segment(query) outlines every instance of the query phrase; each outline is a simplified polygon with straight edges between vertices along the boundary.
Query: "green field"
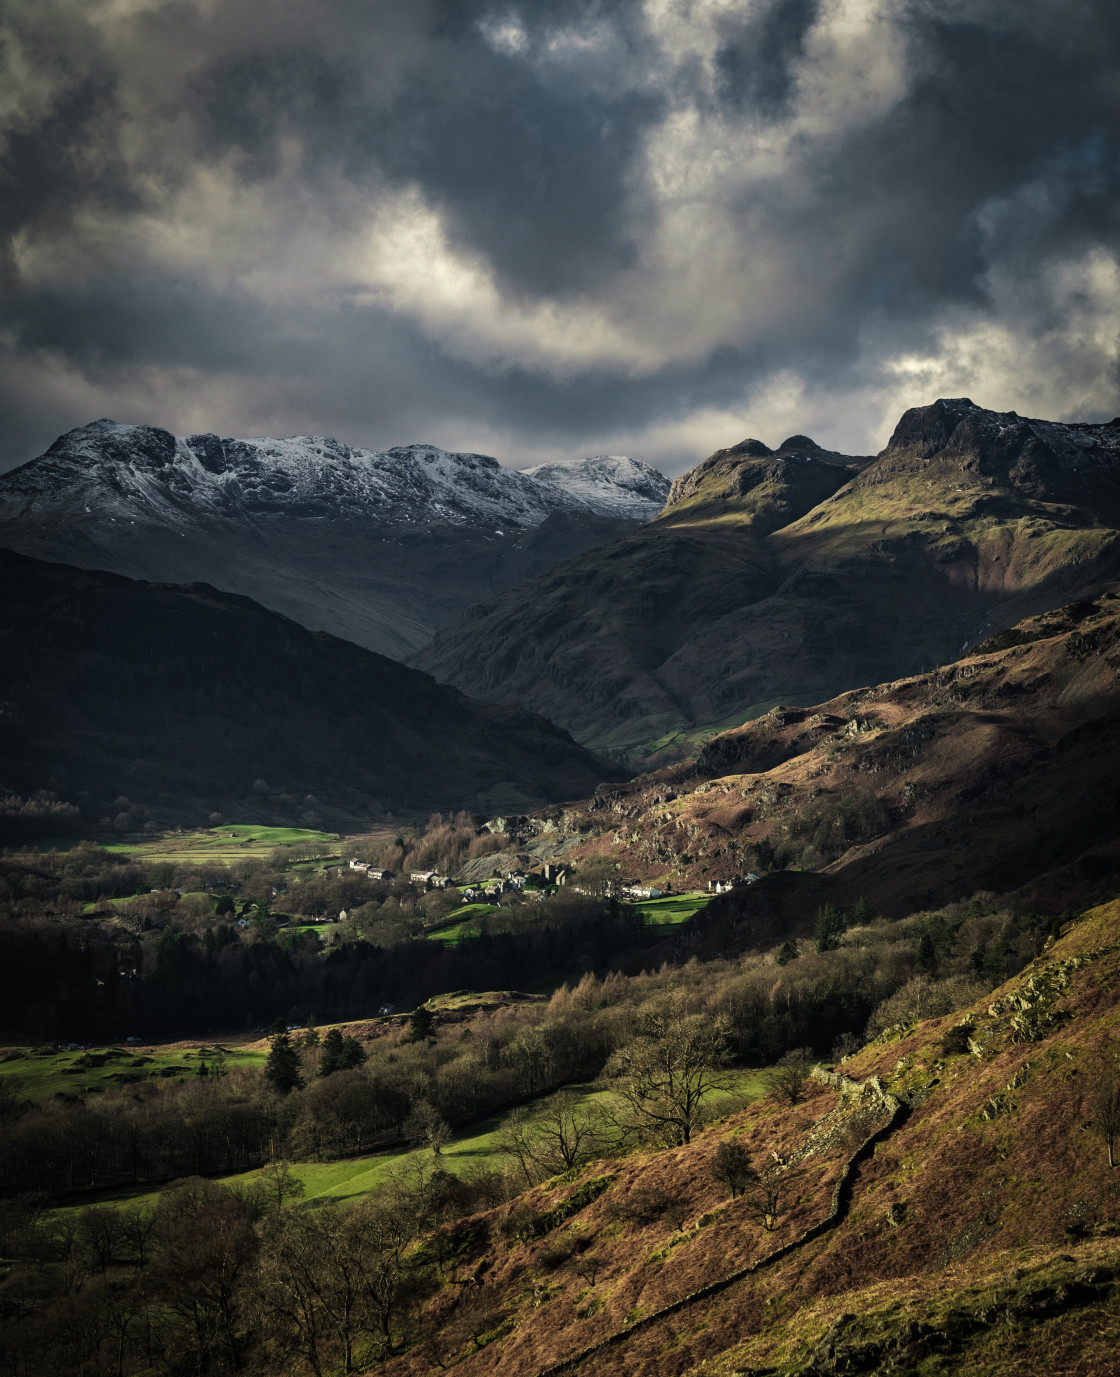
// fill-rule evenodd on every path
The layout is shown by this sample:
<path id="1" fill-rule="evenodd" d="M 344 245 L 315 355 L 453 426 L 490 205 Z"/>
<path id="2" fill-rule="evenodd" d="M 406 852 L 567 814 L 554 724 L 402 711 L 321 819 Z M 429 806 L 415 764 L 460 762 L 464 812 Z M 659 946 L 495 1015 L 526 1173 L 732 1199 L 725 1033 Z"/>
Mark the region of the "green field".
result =
<path id="1" fill-rule="evenodd" d="M 270 827 L 247 824 L 230 824 L 214 828 L 182 833 L 165 833 L 148 841 L 107 843 L 106 850 L 129 855 L 150 863 L 165 862 L 191 864 L 252 858 L 263 859 L 278 847 L 315 848 L 325 854 L 340 855 L 342 839 L 335 833 L 288 827 Z"/>
<path id="2" fill-rule="evenodd" d="M 58 1094 L 89 1096 L 147 1079 L 182 1079 L 198 1076 L 200 1061 L 210 1060 L 215 1045 L 202 1044 L 188 1048 L 168 1048 L 142 1044 L 133 1046 L 92 1047 L 72 1052 L 38 1048 L 0 1048 L 0 1075 L 19 1078 L 21 1097 L 37 1102 Z M 233 1047 L 226 1049 L 226 1066 L 254 1066 L 263 1068 L 267 1051 Z"/>
<path id="3" fill-rule="evenodd" d="M 379 1189 L 393 1173 L 407 1172 L 410 1166 L 431 1165 L 432 1156 L 428 1148 L 413 1148 L 330 1162 L 298 1162 L 289 1164 L 293 1173 L 304 1184 L 303 1204 L 316 1206 L 335 1201 L 353 1200 Z M 494 1139 L 502 1117 L 497 1115 L 470 1126 L 440 1154 L 438 1165 L 459 1175 L 474 1168 L 498 1166 L 500 1157 Z M 710 1102 L 715 1106 L 724 1099 L 745 1103 L 761 1097 L 768 1090 L 758 1069 L 727 1072 L 727 1088 L 713 1093 Z M 119 1192 L 97 1195 L 96 1203 L 129 1204 L 153 1204 L 159 1199 L 160 1190 L 135 1193 Z M 248 1188 L 260 1177 L 259 1169 L 217 1178 L 230 1188 Z M 575 1088 L 589 1101 L 609 1102 L 615 1099 L 611 1091 L 585 1086 Z M 61 1207 L 59 1212 L 83 1208 L 94 1201 L 93 1197 Z"/>
<path id="4" fill-rule="evenodd" d="M 630 907 L 642 913 L 648 925 L 653 929 L 674 927 L 686 922 L 697 912 L 706 907 L 711 897 L 707 892 L 699 891 L 657 899 L 634 902 Z M 485 903 L 473 903 L 454 910 L 440 927 L 427 933 L 427 939 L 456 945 L 462 938 L 464 930 L 472 929 L 474 918 L 499 911 L 499 906 Z"/>
<path id="5" fill-rule="evenodd" d="M 632 906 L 642 912 L 648 924 L 654 927 L 667 927 L 680 925 L 692 918 L 694 914 L 707 906 L 712 896 L 705 891 L 696 891 L 685 894 L 635 902 Z"/>
<path id="6" fill-rule="evenodd" d="M 498 911 L 499 905 L 478 902 L 465 905 L 452 911 L 440 926 L 426 933 L 427 939 L 439 941 L 454 945 L 461 939 L 463 929 L 472 925 L 475 918 Z"/>

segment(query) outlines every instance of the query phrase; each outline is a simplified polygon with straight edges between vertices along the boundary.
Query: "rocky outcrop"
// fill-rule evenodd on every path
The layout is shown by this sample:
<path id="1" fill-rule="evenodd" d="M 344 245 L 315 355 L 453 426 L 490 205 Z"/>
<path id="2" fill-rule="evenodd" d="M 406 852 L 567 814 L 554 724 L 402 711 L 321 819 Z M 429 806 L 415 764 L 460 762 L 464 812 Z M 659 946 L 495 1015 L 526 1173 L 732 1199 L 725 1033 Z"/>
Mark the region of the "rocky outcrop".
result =
<path id="1" fill-rule="evenodd" d="M 1096 1268 L 1053 1283 L 1008 1285 L 978 1307 L 957 1306 L 935 1320 L 879 1321 L 879 1316 L 859 1317 L 850 1313 L 840 1314 L 817 1343 L 808 1362 L 793 1370 L 789 1377 L 856 1377 L 861 1374 L 915 1371 L 923 1361 L 934 1356 L 949 1364 L 987 1331 L 1049 1319 L 1089 1305 L 1107 1303 L 1116 1293 L 1116 1270 Z M 767 1370 L 755 1368 L 749 1377 L 768 1377 Z M 866 1331 L 874 1327 L 880 1331 L 871 1337 Z"/>

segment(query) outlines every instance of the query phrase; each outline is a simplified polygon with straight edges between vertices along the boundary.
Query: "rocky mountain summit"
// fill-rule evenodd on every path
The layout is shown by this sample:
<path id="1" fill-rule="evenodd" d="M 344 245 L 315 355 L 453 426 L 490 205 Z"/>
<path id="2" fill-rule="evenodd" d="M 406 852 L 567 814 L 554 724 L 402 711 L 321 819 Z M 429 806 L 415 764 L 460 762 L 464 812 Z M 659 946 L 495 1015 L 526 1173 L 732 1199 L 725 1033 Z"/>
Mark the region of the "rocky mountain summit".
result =
<path id="1" fill-rule="evenodd" d="M 654 762 L 698 747 L 705 733 L 754 718 L 777 703 L 807 705 L 866 684 L 888 681 L 946 663 L 1001 628 L 1091 594 L 1120 574 L 1120 419 L 1104 424 L 1055 423 L 985 410 L 966 399 L 945 399 L 906 412 L 883 452 L 869 459 L 826 452 L 805 436 L 792 436 L 775 451 L 754 438 L 718 452 L 675 482 L 660 516 L 638 531 L 561 564 L 535 582 L 494 598 L 445 630 L 415 659 L 418 665 L 476 696 L 529 706 L 566 725 L 579 739 Z"/>
<path id="2" fill-rule="evenodd" d="M 165 582 L 203 581 L 247 595 L 306 624 L 396 656 L 419 648 L 435 629 L 478 599 L 537 575 L 558 560 L 634 528 L 658 514 L 670 486 L 665 476 L 632 458 L 598 457 L 518 472 L 490 457 L 417 444 L 379 451 L 354 448 L 325 437 L 301 436 L 284 439 L 224 439 L 210 433 L 179 437 L 157 427 L 101 420 L 60 437 L 45 454 L 0 479 L 0 543 L 25 554 Z"/>
<path id="3" fill-rule="evenodd" d="M 555 487 L 603 515 L 646 521 L 656 516 L 664 504 L 670 489 L 669 480 L 658 470 L 626 456 L 600 455 L 577 460 L 530 467 L 521 471 L 524 476 Z"/>

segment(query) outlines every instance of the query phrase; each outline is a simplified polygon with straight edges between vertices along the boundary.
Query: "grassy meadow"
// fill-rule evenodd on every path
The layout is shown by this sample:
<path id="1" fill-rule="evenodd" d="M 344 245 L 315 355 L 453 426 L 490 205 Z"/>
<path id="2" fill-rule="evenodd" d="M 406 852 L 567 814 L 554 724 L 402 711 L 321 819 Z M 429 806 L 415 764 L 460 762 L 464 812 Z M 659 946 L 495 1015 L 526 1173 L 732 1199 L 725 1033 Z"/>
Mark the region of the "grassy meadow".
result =
<path id="1" fill-rule="evenodd" d="M 201 829 L 191 832 L 165 833 L 146 841 L 124 841 L 105 844 L 105 850 L 125 854 L 147 863 L 196 864 L 267 858 L 278 848 L 299 848 L 300 853 L 313 848 L 320 854 L 340 858 L 343 847 L 342 840 L 337 833 L 289 827 L 270 827 L 251 824 L 230 824 L 208 829 Z"/>
<path id="2" fill-rule="evenodd" d="M 49 1048 L 10 1047 L 0 1049 L 0 1077 L 17 1078 L 21 1097 L 38 1103 L 56 1095 L 88 1096 L 148 1079 L 184 1079 L 197 1076 L 202 1062 L 212 1062 L 218 1049 L 215 1045 L 195 1044 L 185 1047 L 140 1044 L 132 1046 L 89 1047 L 72 1051 Z M 263 1069 L 267 1051 L 259 1048 L 226 1047 L 222 1046 L 226 1067 L 247 1066 Z"/>
<path id="3" fill-rule="evenodd" d="M 652 927 L 671 927 L 680 925 L 688 921 L 698 912 L 707 906 L 712 896 L 705 891 L 693 891 L 684 894 L 668 896 L 656 899 L 637 901 L 632 905 L 643 914 L 646 923 Z"/>
<path id="4" fill-rule="evenodd" d="M 324 1162 L 289 1162 L 291 1173 L 304 1185 L 301 1202 L 306 1207 L 320 1207 L 330 1203 L 352 1201 L 376 1191 L 392 1178 L 435 1166 L 458 1175 L 480 1168 L 494 1168 L 509 1160 L 498 1150 L 497 1133 L 503 1116 L 494 1115 L 469 1126 L 435 1157 L 427 1147 L 402 1148 L 371 1155 Z M 723 1088 L 712 1091 L 708 1101 L 717 1115 L 721 1101 L 726 1101 L 728 1114 L 763 1096 L 768 1089 L 760 1070 L 750 1069 L 725 1072 Z M 155 1205 L 162 1191 L 154 1190 L 104 1192 L 59 1206 L 56 1213 L 81 1210 L 92 1204 Z M 587 1102 L 597 1102 L 609 1108 L 618 1103 L 612 1091 L 591 1086 L 571 1087 Z M 214 1178 L 229 1188 L 249 1188 L 261 1177 L 260 1169 Z M 263 1060 L 264 1052 L 252 1054 Z"/>
<path id="5" fill-rule="evenodd" d="M 670 928 L 683 924 L 707 905 L 711 896 L 702 890 L 689 893 L 630 903 L 629 907 L 642 913 L 651 929 Z M 465 905 L 452 911 L 438 928 L 434 928 L 426 934 L 426 939 L 454 945 L 461 941 L 465 931 L 474 930 L 475 919 L 500 912 L 499 905 L 478 902 Z M 544 917 L 548 911 L 545 906 L 541 911 Z"/>
<path id="6" fill-rule="evenodd" d="M 438 928 L 434 928 L 426 934 L 427 939 L 452 944 L 458 943 L 465 928 L 472 927 L 475 919 L 499 911 L 499 905 L 477 902 L 464 905 L 452 911 Z"/>

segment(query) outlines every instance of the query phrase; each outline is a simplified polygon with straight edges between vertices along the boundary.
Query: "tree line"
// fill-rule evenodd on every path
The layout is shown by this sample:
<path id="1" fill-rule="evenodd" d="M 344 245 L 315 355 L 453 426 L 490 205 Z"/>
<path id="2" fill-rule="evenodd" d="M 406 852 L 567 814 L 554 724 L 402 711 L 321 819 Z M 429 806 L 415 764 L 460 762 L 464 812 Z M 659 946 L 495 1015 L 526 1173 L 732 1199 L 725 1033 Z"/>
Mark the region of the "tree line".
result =
<path id="1" fill-rule="evenodd" d="M 974 1000 L 1033 956 L 1048 933 L 1044 922 L 998 910 L 984 900 L 897 922 L 853 925 L 838 935 L 828 914 L 818 943 L 709 963 L 689 962 L 642 975 L 600 968 L 558 988 L 549 1001 L 454 1019 L 418 1008 L 412 1019 L 370 1025 L 370 1040 L 330 1052 L 332 1034 L 315 1044 L 311 1031 L 292 1036 L 294 1063 L 282 1082 L 245 1069 L 201 1076 L 182 1084 L 149 1079 L 79 1100 L 62 1095 L 32 1109 L 16 1095 L 0 1115 L 0 1190 L 57 1192 L 164 1181 L 178 1175 L 239 1171 L 279 1156 L 330 1160 L 425 1138 L 432 1116 L 453 1131 L 484 1115 L 601 1075 L 613 1057 L 639 1058 L 642 1006 L 672 985 L 687 1001 L 689 1012 L 721 1028 L 727 1055 L 735 1066 L 766 1066 L 801 1048 L 826 1057 L 892 1024 L 941 1014 Z M 365 1014 L 361 982 L 368 971 L 374 999 L 405 966 L 392 964 L 421 946 L 423 960 L 445 962 L 443 974 L 472 972 L 454 988 L 517 988 L 514 976 L 578 965 L 578 943 L 604 939 L 600 926 L 590 922 L 559 933 L 547 930 L 475 941 L 449 954 L 426 943 L 361 957 L 338 971 L 338 982 Z M 208 956 L 176 942 L 151 987 L 171 1004 L 194 999 L 205 1017 L 213 959 L 235 984 L 263 973 L 298 980 L 299 967 L 263 944 L 218 948 Z M 333 974 L 337 957 L 313 967 L 324 978 Z M 416 1005 L 422 1007 L 423 982 L 415 981 Z"/>

